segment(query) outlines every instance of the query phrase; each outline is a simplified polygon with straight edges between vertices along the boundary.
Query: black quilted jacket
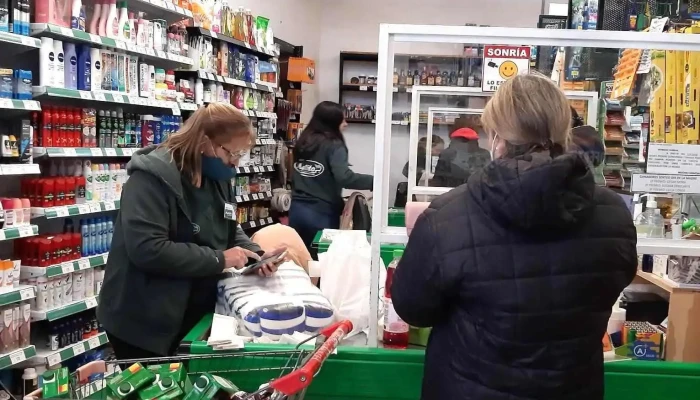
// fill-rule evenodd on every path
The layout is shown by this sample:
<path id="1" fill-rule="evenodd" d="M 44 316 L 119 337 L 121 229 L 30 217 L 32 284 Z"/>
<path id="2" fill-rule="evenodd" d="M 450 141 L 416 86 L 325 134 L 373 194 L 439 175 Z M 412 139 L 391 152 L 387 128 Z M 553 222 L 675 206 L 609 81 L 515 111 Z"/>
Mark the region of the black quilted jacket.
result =
<path id="1" fill-rule="evenodd" d="M 426 353 L 422 398 L 428 400 L 460 399 L 491 400 L 598 400 L 603 399 L 602 339 L 613 304 L 620 293 L 633 279 L 637 262 L 635 230 L 629 211 L 615 193 L 595 185 L 585 161 L 577 155 L 565 155 L 552 159 L 544 152 L 511 159 L 498 160 L 472 175 L 467 183 L 436 199 L 417 222 L 394 278 L 391 293 L 397 313 L 410 325 L 433 328 Z"/>

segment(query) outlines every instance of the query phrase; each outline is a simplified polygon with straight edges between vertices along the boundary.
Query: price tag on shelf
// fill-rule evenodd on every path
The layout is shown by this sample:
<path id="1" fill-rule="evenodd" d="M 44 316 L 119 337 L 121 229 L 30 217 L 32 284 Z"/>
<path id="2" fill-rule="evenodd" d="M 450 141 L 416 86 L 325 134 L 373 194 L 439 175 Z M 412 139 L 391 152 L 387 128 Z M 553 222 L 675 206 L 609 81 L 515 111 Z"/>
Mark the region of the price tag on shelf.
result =
<path id="1" fill-rule="evenodd" d="M 88 204 L 79 204 L 81 205 L 77 205 L 78 213 L 81 214 L 87 214 L 91 212 L 90 208 Z"/>
<path id="2" fill-rule="evenodd" d="M 100 212 L 102 211 L 99 203 L 91 202 L 93 203 L 89 203 L 90 214 L 91 213 L 95 213 Z"/>
<path id="3" fill-rule="evenodd" d="M 172 107 L 172 114 L 176 116 L 182 115 L 181 114 L 181 112 L 179 107 Z"/>
<path id="4" fill-rule="evenodd" d="M 368 91 L 368 86 L 359 86 L 359 90 L 362 91 Z"/>
<path id="5" fill-rule="evenodd" d="M 85 304 L 88 309 L 97 307 L 97 301 L 96 297 L 91 297 L 86 299 L 85 300 Z"/>
<path id="6" fill-rule="evenodd" d="M 102 255 L 103 260 L 103 264 L 107 264 L 108 258 L 108 254 L 106 253 Z"/>
<path id="7" fill-rule="evenodd" d="M 272 224 L 273 221 L 271 217 L 268 217 L 267 219 L 267 223 L 270 224 Z"/>
<path id="8" fill-rule="evenodd" d="M 3 98 L 4 99 L 0 99 L 0 108 L 6 109 L 10 109 L 14 108 L 14 106 L 11 99 L 7 99 Z"/>
<path id="9" fill-rule="evenodd" d="M 407 87 L 406 90 L 407 93 L 412 93 L 412 87 Z"/>
<path id="10" fill-rule="evenodd" d="M 257 225 L 255 221 L 251 221 L 250 224 L 250 225 L 252 228 L 256 228 L 257 226 Z"/>
<path id="11" fill-rule="evenodd" d="M 106 99 L 104 93 L 97 92 L 95 93 L 94 94 L 94 99 L 98 101 L 106 101 Z"/>
<path id="12" fill-rule="evenodd" d="M 157 57 L 166 59 L 167 57 L 166 53 L 164 51 L 160 50 L 156 50 L 156 55 Z"/>
<path id="13" fill-rule="evenodd" d="M 100 346 L 100 340 L 99 336 L 97 336 L 89 339 L 87 343 L 89 348 L 92 349 L 94 349 Z"/>
<path id="14" fill-rule="evenodd" d="M 20 290 L 20 299 L 22 300 L 26 300 L 30 299 L 34 297 L 34 289 L 30 287 L 31 288 L 27 288 Z"/>
<path id="15" fill-rule="evenodd" d="M 127 50 L 131 52 L 138 52 L 138 50 L 137 46 L 132 43 L 127 43 Z"/>
<path id="16" fill-rule="evenodd" d="M 409 122 L 404 120 L 405 121 L 401 121 L 401 125 L 404 126 L 410 125 L 409 124 Z"/>
<path id="17" fill-rule="evenodd" d="M 108 202 L 104 202 L 104 207 L 106 211 L 111 211 L 116 209 L 115 204 L 113 201 L 106 201 Z"/>
<path id="18" fill-rule="evenodd" d="M 91 155 L 95 157 L 99 157 L 103 156 L 103 153 L 101 148 L 90 148 Z"/>
<path id="19" fill-rule="evenodd" d="M 40 110 L 39 104 L 37 101 L 29 100 L 25 100 L 21 101 L 23 102 L 24 109 L 29 110 Z"/>
<path id="20" fill-rule="evenodd" d="M 73 33 L 72 29 L 64 27 L 61 27 L 60 30 L 61 34 L 65 36 L 73 37 Z"/>
<path id="21" fill-rule="evenodd" d="M 253 195 L 252 193 L 252 199 L 254 200 L 258 200 L 259 198 L 259 197 L 258 193 L 254 193 Z"/>
<path id="22" fill-rule="evenodd" d="M 21 39 L 21 43 L 26 46 L 34 46 L 35 44 L 35 39 L 34 39 L 30 37 L 22 37 Z"/>
<path id="23" fill-rule="evenodd" d="M 146 49 L 146 54 L 151 56 L 155 56 L 155 50 L 152 48 L 146 48 L 145 51 Z"/>
<path id="24" fill-rule="evenodd" d="M 90 261 L 87 259 L 81 259 L 79 260 L 78 261 L 78 266 L 79 270 L 83 270 L 88 269 L 91 267 Z"/>
<path id="25" fill-rule="evenodd" d="M 77 344 L 72 347 L 72 350 L 75 356 L 82 354 L 86 351 L 86 350 L 83 342 Z"/>
<path id="26" fill-rule="evenodd" d="M 218 36 L 216 32 L 212 31 L 210 31 L 211 37 L 217 39 L 218 39 Z"/>
<path id="27" fill-rule="evenodd" d="M 74 271 L 74 267 L 72 262 L 66 262 L 61 264 L 61 270 L 63 274 L 66 274 L 71 273 Z"/>
<path id="28" fill-rule="evenodd" d="M 117 156 L 116 149 L 112 148 L 105 148 L 104 151 L 105 155 L 109 157 L 115 157 Z"/>
<path id="29" fill-rule="evenodd" d="M 67 207 L 55 207 L 50 210 L 52 210 L 56 213 L 56 217 L 60 218 L 69 216 L 69 212 Z"/>
<path id="30" fill-rule="evenodd" d="M 126 156 L 132 156 L 133 154 L 133 149 L 131 148 L 124 148 L 122 151 L 125 157 Z"/>
<path id="31" fill-rule="evenodd" d="M 401 121 L 392 121 L 392 125 L 400 125 L 401 123 Z"/>
<path id="32" fill-rule="evenodd" d="M 124 103 L 124 99 L 122 95 L 120 94 L 112 94 L 112 95 L 114 102 L 119 103 Z"/>
<path id="33" fill-rule="evenodd" d="M 126 48 L 126 44 L 123 41 L 119 40 L 115 40 L 116 44 L 116 47 L 119 49 L 124 49 Z"/>
<path id="34" fill-rule="evenodd" d="M 47 362 L 48 366 L 51 366 L 59 364 L 62 360 L 59 352 L 51 354 L 47 358 Z"/>
<path id="35" fill-rule="evenodd" d="M 93 98 L 93 96 L 91 92 L 83 91 L 79 91 L 79 92 L 81 99 L 88 100 L 92 100 Z"/>
<path id="36" fill-rule="evenodd" d="M 63 148 L 63 155 L 67 157 L 76 157 L 77 155 L 75 148 Z"/>
<path id="37" fill-rule="evenodd" d="M 19 228 L 18 227 L 18 231 L 19 237 L 26 237 L 33 236 L 34 234 L 32 226 L 23 226 Z"/>
<path id="38" fill-rule="evenodd" d="M 242 197 L 240 196 L 236 196 L 235 199 L 237 203 L 239 203 L 243 202 Z"/>
<path id="39" fill-rule="evenodd" d="M 393 92 L 396 93 L 400 90 L 399 89 L 398 87 L 393 87 Z"/>
<path id="40" fill-rule="evenodd" d="M 101 43 L 102 41 L 100 36 L 95 34 L 91 34 L 91 33 L 89 34 L 90 40 L 91 42 L 96 43 Z"/>

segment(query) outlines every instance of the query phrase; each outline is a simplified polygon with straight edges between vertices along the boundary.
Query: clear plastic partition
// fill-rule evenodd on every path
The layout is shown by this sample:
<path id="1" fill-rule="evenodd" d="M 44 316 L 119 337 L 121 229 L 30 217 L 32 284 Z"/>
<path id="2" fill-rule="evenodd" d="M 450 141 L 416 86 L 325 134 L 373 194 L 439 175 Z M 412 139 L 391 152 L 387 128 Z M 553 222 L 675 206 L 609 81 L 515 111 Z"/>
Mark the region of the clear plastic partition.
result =
<path id="1" fill-rule="evenodd" d="M 693 110 L 700 109 L 700 85 L 690 88 L 691 95 L 684 99 L 686 71 L 700 70 L 700 42 L 694 35 L 673 33 L 647 33 L 610 31 L 558 30 L 555 35 L 548 29 L 448 26 L 380 25 L 378 71 L 376 79 L 375 141 L 372 242 L 372 274 L 371 299 L 379 299 L 379 264 L 381 244 L 408 242 L 405 228 L 388 226 L 388 210 L 394 203 L 398 185 L 406 181 L 408 189 L 407 201 L 420 200 L 428 201 L 462 183 L 456 179 L 445 185 L 436 180 L 441 159 L 460 138 L 473 140 L 472 150 L 489 158 L 489 140 L 478 121 L 488 100 L 503 82 L 516 75 L 535 71 L 538 50 L 552 51 L 551 57 L 539 57 L 553 64 L 540 67 L 565 93 L 583 124 L 593 126 L 596 137 L 605 143 L 604 159 L 600 167 L 605 173 L 605 185 L 612 186 L 608 176 L 614 170 L 623 176 L 642 172 L 645 147 L 647 142 L 698 143 L 698 130 Z M 630 115 L 629 108 L 631 100 L 647 106 L 647 115 Z M 377 324 L 370 324 L 369 346 L 377 345 Z M 371 300 L 371 313 L 378 312 L 378 303 Z M 453 133 L 464 126 L 475 132 Z M 664 98 L 664 108 L 654 102 L 654 98 Z M 587 139 L 577 144 L 584 148 L 590 144 Z M 620 178 L 618 183 L 623 186 L 628 180 Z"/>

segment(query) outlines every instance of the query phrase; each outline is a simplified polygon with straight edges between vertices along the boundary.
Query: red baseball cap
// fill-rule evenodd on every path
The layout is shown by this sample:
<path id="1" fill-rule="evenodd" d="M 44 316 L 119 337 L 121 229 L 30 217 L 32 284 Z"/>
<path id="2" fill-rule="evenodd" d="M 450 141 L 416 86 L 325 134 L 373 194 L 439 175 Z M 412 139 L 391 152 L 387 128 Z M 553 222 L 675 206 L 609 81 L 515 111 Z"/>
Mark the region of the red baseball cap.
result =
<path id="1" fill-rule="evenodd" d="M 478 140 L 479 138 L 478 134 L 475 130 L 468 128 L 460 128 L 451 133 L 450 136 L 452 138 L 460 137 L 469 140 Z"/>

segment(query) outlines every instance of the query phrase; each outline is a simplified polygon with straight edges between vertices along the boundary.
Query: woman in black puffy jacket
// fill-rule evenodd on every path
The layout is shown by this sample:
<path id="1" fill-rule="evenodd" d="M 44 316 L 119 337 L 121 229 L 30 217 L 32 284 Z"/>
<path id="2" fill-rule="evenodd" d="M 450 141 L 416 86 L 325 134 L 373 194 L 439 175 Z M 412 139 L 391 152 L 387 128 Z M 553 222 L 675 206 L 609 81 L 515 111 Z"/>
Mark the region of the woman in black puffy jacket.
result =
<path id="1" fill-rule="evenodd" d="M 519 75 L 503 84 L 485 109 L 482 120 L 491 141 L 492 162 L 470 176 L 467 183 L 434 200 L 415 225 L 392 284 L 392 301 L 398 315 L 410 325 L 433 328 L 426 352 L 422 399 L 524 400 L 529 399 L 603 400 L 603 364 L 602 341 L 614 301 L 635 276 L 637 262 L 635 229 L 629 212 L 622 200 L 610 190 L 596 185 L 586 160 L 576 153 L 566 153 L 571 137 L 571 114 L 566 97 L 549 79 L 538 75 Z"/>

